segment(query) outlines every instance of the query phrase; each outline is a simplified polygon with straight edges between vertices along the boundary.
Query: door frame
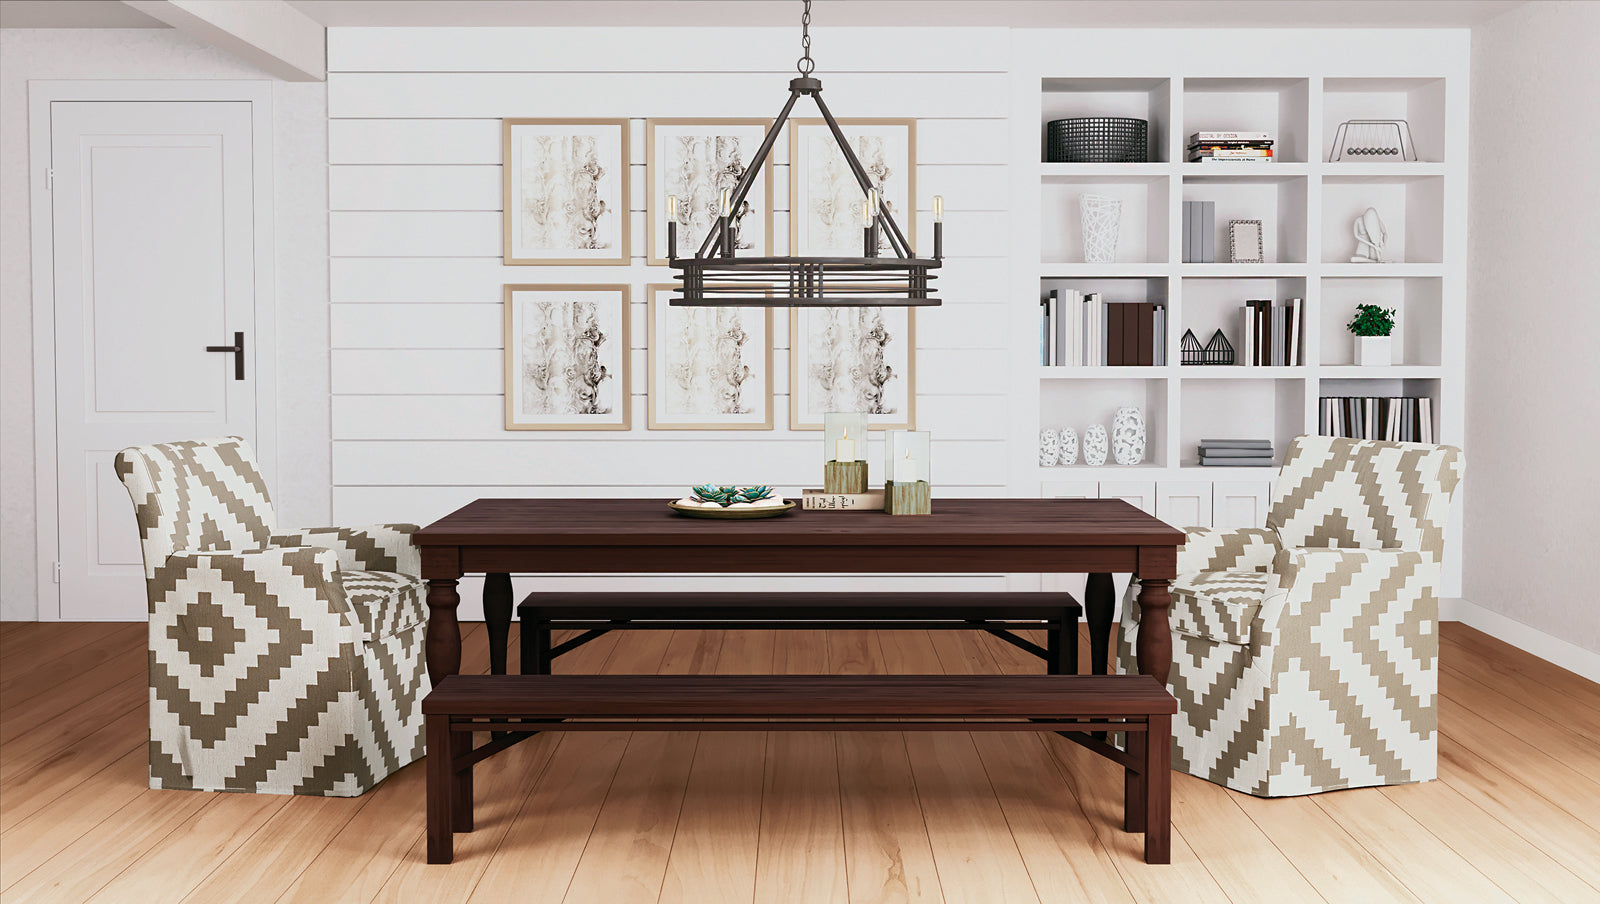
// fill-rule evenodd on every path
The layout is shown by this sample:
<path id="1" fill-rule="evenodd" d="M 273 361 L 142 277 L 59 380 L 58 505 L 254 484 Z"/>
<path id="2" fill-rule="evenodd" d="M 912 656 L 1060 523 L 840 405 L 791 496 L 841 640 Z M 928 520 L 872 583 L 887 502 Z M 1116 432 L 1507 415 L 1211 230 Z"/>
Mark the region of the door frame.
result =
<path id="1" fill-rule="evenodd" d="M 34 391 L 37 620 L 61 621 L 60 586 L 53 571 L 60 558 L 58 493 L 53 220 L 53 197 L 46 181 L 52 155 L 51 103 L 58 101 L 103 102 L 231 101 L 251 103 L 254 266 L 254 372 L 256 376 L 256 447 L 270 491 L 276 487 L 277 432 L 276 427 L 276 320 L 274 228 L 272 82 L 268 80 L 33 80 L 28 83 L 30 217 Z"/>

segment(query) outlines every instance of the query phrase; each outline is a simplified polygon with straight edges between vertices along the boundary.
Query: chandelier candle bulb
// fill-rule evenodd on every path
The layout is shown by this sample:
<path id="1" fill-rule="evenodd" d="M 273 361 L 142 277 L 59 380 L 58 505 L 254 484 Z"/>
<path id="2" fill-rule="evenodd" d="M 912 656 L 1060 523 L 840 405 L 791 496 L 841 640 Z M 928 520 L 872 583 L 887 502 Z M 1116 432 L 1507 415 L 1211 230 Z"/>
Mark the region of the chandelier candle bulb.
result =
<path id="1" fill-rule="evenodd" d="M 869 426 L 868 415 L 860 412 L 826 412 L 824 418 L 824 492 L 832 494 L 862 494 L 867 492 L 869 475 L 864 455 Z"/>
<path id="2" fill-rule="evenodd" d="M 677 201 L 676 195 L 669 194 L 666 199 L 667 205 L 667 221 L 666 225 L 667 249 L 667 259 L 677 259 L 676 246 L 677 237 L 676 233 Z"/>
<path id="3" fill-rule="evenodd" d="M 930 433 L 925 431 L 890 431 L 885 434 L 886 474 L 890 479 L 886 480 L 884 494 L 884 512 L 893 515 L 931 515 L 930 456 Z"/>
<path id="4" fill-rule="evenodd" d="M 933 208 L 933 257 L 937 260 L 942 259 L 942 240 L 943 202 L 942 196 L 936 195 L 932 198 Z"/>

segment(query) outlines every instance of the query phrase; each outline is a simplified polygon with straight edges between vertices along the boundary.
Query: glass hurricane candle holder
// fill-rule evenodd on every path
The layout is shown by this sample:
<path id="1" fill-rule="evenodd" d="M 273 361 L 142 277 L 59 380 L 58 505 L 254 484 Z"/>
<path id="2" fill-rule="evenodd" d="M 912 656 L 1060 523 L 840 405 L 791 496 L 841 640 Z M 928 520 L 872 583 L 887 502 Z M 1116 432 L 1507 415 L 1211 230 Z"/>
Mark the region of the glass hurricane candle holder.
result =
<path id="1" fill-rule="evenodd" d="M 828 493 L 851 494 L 865 494 L 868 488 L 868 465 L 866 459 L 866 447 L 868 432 L 868 414 L 856 412 L 826 412 L 824 416 L 823 435 L 824 457 L 824 491 Z"/>
<path id="2" fill-rule="evenodd" d="M 931 515 L 930 458 L 931 433 L 924 431 L 889 431 L 885 437 L 885 477 L 884 510 L 891 515 Z"/>

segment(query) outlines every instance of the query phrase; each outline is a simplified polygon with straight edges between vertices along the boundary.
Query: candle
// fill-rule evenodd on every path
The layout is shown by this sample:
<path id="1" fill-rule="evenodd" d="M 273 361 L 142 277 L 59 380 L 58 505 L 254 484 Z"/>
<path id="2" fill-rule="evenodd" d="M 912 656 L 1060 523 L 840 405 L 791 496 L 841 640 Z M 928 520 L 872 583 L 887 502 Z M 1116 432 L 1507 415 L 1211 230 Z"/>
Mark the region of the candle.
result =
<path id="1" fill-rule="evenodd" d="M 666 195 L 667 209 L 667 217 L 669 221 L 675 221 L 677 216 L 677 205 L 678 201 L 677 196 L 673 194 Z"/>
<path id="2" fill-rule="evenodd" d="M 731 192 L 727 189 L 722 189 L 720 197 L 720 207 L 722 216 L 731 216 Z"/>
<path id="3" fill-rule="evenodd" d="M 935 195 L 932 200 L 933 206 L 933 218 L 935 223 L 942 223 L 943 211 L 943 200 L 941 195 Z"/>
<path id="4" fill-rule="evenodd" d="M 874 219 L 877 215 L 879 210 L 879 197 L 876 189 L 869 189 L 868 194 L 868 199 L 870 214 Z"/>
<path id="5" fill-rule="evenodd" d="M 836 443 L 835 461 L 842 462 L 852 462 L 856 460 L 855 445 L 855 441 L 850 439 L 847 430 L 843 437 L 839 439 Z"/>
<path id="6" fill-rule="evenodd" d="M 862 206 L 862 218 L 863 226 L 870 226 L 872 223 L 872 218 L 870 202 L 864 199 Z"/>
<path id="7" fill-rule="evenodd" d="M 893 473 L 893 482 L 897 484 L 906 483 L 915 483 L 918 479 L 918 471 L 917 462 L 910 458 L 910 450 L 907 449 L 903 458 L 895 462 Z"/>

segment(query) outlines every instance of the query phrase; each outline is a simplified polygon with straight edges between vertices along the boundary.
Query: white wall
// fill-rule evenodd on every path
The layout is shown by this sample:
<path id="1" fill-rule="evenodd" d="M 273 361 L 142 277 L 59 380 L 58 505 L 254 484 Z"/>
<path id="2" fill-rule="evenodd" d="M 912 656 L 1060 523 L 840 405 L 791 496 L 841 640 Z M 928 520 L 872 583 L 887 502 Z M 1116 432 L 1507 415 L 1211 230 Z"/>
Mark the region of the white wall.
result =
<path id="1" fill-rule="evenodd" d="M 35 522 L 33 376 L 29 215 L 29 154 L 27 81 L 35 79 L 265 79 L 266 74 L 170 29 L 0 29 L 0 278 L 0 619 L 30 619 L 36 616 L 37 584 Z M 274 198 L 275 222 L 279 385 L 275 499 L 282 522 L 292 525 L 326 523 L 330 513 L 327 280 L 326 91 L 325 84 L 274 82 Z"/>
<path id="2" fill-rule="evenodd" d="M 1595 604 L 1595 558 L 1600 548 L 1600 295 L 1600 44 L 1600 2 L 1538 3 L 1512 10 L 1472 29 L 1470 251 L 1466 454 L 1471 496 L 1466 516 L 1464 594 L 1472 603 L 1582 649 L 1600 654 L 1600 605 Z"/>

